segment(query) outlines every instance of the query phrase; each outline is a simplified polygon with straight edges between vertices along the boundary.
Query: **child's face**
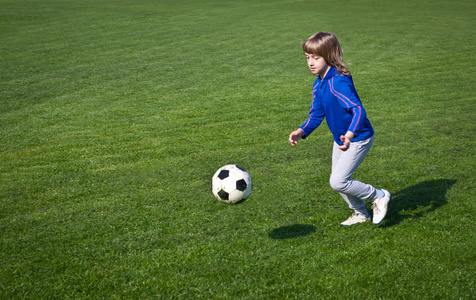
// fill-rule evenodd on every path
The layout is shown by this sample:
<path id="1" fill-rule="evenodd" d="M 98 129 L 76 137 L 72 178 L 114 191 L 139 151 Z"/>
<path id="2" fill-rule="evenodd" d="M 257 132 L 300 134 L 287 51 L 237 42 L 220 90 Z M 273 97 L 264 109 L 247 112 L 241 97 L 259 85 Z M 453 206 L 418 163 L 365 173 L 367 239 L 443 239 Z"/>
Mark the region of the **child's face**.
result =
<path id="1" fill-rule="evenodd" d="M 324 58 L 314 54 L 310 54 L 305 52 L 305 58 L 306 56 L 308 66 L 312 73 L 316 76 L 320 75 L 322 79 L 323 78 L 327 71 L 329 67 L 324 59 Z"/>

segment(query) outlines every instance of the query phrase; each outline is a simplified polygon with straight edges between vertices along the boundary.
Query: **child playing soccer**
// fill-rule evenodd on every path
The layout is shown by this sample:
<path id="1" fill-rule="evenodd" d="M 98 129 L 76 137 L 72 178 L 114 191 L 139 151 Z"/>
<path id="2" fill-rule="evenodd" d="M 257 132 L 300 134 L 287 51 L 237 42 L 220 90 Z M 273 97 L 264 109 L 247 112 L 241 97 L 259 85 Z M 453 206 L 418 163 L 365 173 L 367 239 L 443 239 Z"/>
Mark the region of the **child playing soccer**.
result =
<path id="1" fill-rule="evenodd" d="M 302 126 L 291 133 L 289 137 L 290 142 L 294 147 L 299 140 L 308 137 L 321 123 L 325 117 L 329 128 L 333 135 L 334 143 L 332 157 L 332 172 L 330 178 L 330 186 L 341 195 L 354 212 L 342 225 L 348 226 L 370 220 L 370 215 L 366 208 L 364 199 L 372 200 L 373 216 L 373 224 L 380 224 L 386 215 L 388 204 L 391 198 L 391 194 L 383 189 L 378 190 L 372 186 L 350 178 L 362 162 L 373 144 L 374 136 L 374 131 L 352 81 L 352 77 L 343 60 L 343 51 L 335 35 L 327 32 L 318 32 L 313 35 L 303 42 L 303 48 L 309 69 L 317 78 L 314 83 L 312 92 L 313 100 L 308 117 Z"/>

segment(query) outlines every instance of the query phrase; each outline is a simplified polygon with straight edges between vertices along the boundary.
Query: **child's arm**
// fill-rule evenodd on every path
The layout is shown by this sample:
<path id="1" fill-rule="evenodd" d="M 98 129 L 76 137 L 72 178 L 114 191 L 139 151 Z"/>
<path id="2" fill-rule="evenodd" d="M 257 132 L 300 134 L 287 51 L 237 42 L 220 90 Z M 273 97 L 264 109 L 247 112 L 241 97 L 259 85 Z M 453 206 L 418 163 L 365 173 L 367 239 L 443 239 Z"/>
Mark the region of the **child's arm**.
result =
<path id="1" fill-rule="evenodd" d="M 348 131 L 354 132 L 354 138 L 358 135 L 355 133 L 359 132 L 364 125 L 366 117 L 366 112 L 356 91 L 351 78 L 344 76 L 338 76 L 334 84 L 334 80 L 331 81 L 331 91 L 338 100 L 339 105 L 352 113 L 352 120 L 349 126 Z"/>

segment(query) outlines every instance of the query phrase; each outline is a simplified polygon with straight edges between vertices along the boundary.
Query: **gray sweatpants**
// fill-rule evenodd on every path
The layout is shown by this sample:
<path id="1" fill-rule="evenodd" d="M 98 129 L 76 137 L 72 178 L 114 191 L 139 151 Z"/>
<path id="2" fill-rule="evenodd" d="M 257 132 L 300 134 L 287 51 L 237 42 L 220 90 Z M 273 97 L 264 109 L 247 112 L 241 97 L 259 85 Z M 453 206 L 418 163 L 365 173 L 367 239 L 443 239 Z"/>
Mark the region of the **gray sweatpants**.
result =
<path id="1" fill-rule="evenodd" d="M 341 195 L 348 204 L 350 209 L 360 213 L 368 215 L 363 199 L 375 199 L 377 195 L 377 190 L 372 186 L 350 178 L 360 165 L 372 146 L 374 140 L 374 136 L 366 140 L 356 142 L 352 142 L 347 150 L 343 151 L 338 148 L 338 144 L 334 142 L 332 160 L 332 173 L 330 179 L 330 186 Z"/>

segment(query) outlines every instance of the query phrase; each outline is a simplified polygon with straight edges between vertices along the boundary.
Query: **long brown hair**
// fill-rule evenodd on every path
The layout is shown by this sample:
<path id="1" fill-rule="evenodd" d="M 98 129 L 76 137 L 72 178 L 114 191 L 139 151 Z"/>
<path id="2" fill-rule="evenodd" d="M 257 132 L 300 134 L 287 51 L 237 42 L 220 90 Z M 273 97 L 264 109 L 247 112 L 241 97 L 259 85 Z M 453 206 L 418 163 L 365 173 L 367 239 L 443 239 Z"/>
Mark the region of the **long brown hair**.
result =
<path id="1" fill-rule="evenodd" d="M 317 32 L 310 37 L 302 43 L 304 52 L 311 54 L 317 55 L 321 57 L 325 60 L 327 64 L 334 67 L 341 73 L 346 75 L 350 75 L 350 72 L 347 67 L 345 62 L 343 60 L 343 51 L 335 35 L 331 33 L 325 32 Z"/>

